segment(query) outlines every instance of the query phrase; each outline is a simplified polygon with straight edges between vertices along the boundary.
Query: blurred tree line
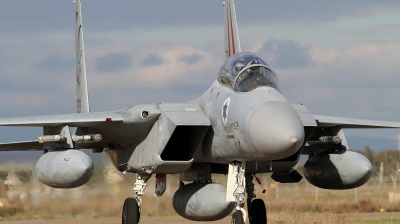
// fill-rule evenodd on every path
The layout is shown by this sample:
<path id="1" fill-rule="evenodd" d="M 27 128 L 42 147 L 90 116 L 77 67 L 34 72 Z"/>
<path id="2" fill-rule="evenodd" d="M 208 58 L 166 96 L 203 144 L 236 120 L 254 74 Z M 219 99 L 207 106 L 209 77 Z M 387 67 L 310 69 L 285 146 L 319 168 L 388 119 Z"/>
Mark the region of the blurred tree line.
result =
<path id="1" fill-rule="evenodd" d="M 383 175 L 386 176 L 391 175 L 394 173 L 398 173 L 399 171 L 400 155 L 400 151 L 398 150 L 388 150 L 376 152 L 369 146 L 367 146 L 360 150 L 351 150 L 357 152 L 363 155 L 370 160 L 371 163 L 373 167 L 373 176 L 378 175 L 379 175 L 380 171 L 383 167 Z M 383 166 L 381 169 L 381 164 Z"/>

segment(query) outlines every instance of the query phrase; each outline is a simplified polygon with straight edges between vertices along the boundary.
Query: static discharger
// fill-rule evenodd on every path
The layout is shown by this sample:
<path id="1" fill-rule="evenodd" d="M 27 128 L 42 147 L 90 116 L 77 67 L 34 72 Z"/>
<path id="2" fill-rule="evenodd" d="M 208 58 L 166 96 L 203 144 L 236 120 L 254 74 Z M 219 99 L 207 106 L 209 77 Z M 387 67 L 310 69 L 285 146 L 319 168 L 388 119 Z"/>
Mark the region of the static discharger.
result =
<path id="1" fill-rule="evenodd" d="M 99 134 L 94 134 L 90 135 L 76 136 L 73 137 L 75 142 L 80 143 L 97 142 L 103 141 L 102 140 L 102 136 Z"/>
<path id="2" fill-rule="evenodd" d="M 66 141 L 66 138 L 64 136 L 58 135 L 42 135 L 44 136 L 39 136 L 38 139 L 39 143 L 52 142 L 62 142 Z"/>

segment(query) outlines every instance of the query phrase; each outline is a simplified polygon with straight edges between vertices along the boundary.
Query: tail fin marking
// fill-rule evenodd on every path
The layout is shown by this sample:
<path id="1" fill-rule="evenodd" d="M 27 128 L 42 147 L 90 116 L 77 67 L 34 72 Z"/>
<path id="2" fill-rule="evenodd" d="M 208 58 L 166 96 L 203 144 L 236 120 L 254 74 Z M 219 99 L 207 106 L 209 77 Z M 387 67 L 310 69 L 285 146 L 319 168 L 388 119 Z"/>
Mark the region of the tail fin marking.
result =
<path id="1" fill-rule="evenodd" d="M 235 8 L 234 4 L 234 0 L 226 0 L 224 3 L 224 7 L 225 29 L 225 51 L 226 57 L 229 57 L 236 53 L 241 52 L 240 42 L 239 37 L 237 23 Z"/>
<path id="2" fill-rule="evenodd" d="M 77 109 L 77 113 L 89 113 L 89 107 L 88 92 L 86 72 L 85 54 L 84 47 L 83 33 L 82 22 L 81 8 L 81 4 L 80 0 L 75 0 L 74 2 L 76 11 L 75 36 L 76 63 L 76 93 Z"/>

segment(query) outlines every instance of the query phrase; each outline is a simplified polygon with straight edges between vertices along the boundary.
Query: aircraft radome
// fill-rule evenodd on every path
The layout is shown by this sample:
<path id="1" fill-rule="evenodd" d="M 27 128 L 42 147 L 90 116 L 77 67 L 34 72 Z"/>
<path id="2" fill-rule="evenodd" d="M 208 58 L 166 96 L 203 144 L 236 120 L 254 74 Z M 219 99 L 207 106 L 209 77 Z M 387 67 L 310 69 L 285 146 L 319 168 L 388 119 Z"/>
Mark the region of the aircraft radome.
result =
<path id="1" fill-rule="evenodd" d="M 205 92 L 193 101 L 180 103 L 154 103 L 132 106 L 112 112 L 90 112 L 87 84 L 86 68 L 80 0 L 75 0 L 75 13 L 72 17 L 75 21 L 76 79 L 76 105 L 77 113 L 60 115 L 5 118 L 0 119 L 0 126 L 20 126 L 43 127 L 43 133 L 38 140 L 0 144 L 0 151 L 40 150 L 45 152 L 36 165 L 36 175 L 42 183 L 55 188 L 72 188 L 82 186 L 92 177 L 93 164 L 90 158 L 80 150 L 89 149 L 97 153 L 105 153 L 116 168 L 123 173 L 137 173 L 132 196 L 126 199 L 122 209 L 122 223 L 133 224 L 139 222 L 143 195 L 146 190 L 146 183 L 153 175 L 156 179 L 155 196 L 160 197 L 166 192 L 166 174 L 180 174 L 180 187 L 174 195 L 172 204 L 177 213 L 187 219 L 195 221 L 212 221 L 224 218 L 235 210 L 231 223 L 242 224 L 248 219 L 251 224 L 267 223 L 267 216 L 264 201 L 255 197 L 253 178 L 257 173 L 272 173 L 271 178 L 280 183 L 297 183 L 303 178 L 293 167 L 298 163 L 301 154 L 309 156 L 304 168 L 305 178 L 315 186 L 327 189 L 349 189 L 359 187 L 368 181 L 372 173 L 372 165 L 363 155 L 350 151 L 343 130 L 351 128 L 400 128 L 400 122 L 378 121 L 326 116 L 312 114 L 305 105 L 290 103 L 282 94 L 277 75 L 269 63 L 258 54 L 241 51 L 234 0 L 224 0 L 225 58 L 221 63 L 217 78 Z M 211 182 L 211 173 L 228 175 L 226 186 Z M 249 210 L 243 210 L 246 202 Z M 75 128 L 72 133 L 69 128 Z"/>

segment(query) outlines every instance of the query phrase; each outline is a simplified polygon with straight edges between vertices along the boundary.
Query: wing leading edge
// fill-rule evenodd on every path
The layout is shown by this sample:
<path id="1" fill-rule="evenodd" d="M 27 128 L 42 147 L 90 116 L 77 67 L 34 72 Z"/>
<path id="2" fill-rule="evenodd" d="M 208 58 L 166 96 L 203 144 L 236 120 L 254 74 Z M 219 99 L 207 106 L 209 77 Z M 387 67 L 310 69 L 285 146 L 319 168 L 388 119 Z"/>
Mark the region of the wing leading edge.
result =
<path id="1" fill-rule="evenodd" d="M 35 141 L 31 141 L 15 142 L 6 143 L 0 144 L 0 151 L 43 151 L 43 144 L 39 143 L 36 139 Z"/>
<path id="2" fill-rule="evenodd" d="M 63 125 L 67 125 L 71 127 L 91 127 L 106 126 L 114 123 L 123 121 L 123 115 L 113 112 L 101 112 L 99 113 L 91 113 L 69 114 L 60 115 L 38 116 L 23 117 L 5 118 L 0 118 L 0 126 L 19 126 L 42 127 L 51 127 Z"/>
<path id="3" fill-rule="evenodd" d="M 375 120 L 359 119 L 341 117 L 337 117 L 311 114 L 306 107 L 302 104 L 292 104 L 293 108 L 296 110 L 302 121 L 305 127 L 328 128 L 333 128 L 337 127 L 349 129 L 354 128 L 352 129 L 373 128 L 400 128 L 400 122 L 386 121 Z"/>
<path id="4" fill-rule="evenodd" d="M 373 120 L 359 119 L 340 117 L 327 116 L 319 115 L 313 115 L 317 123 L 317 127 L 322 128 L 330 128 L 339 126 L 343 128 L 396 128 L 400 128 L 400 122 L 385 121 Z"/>

